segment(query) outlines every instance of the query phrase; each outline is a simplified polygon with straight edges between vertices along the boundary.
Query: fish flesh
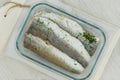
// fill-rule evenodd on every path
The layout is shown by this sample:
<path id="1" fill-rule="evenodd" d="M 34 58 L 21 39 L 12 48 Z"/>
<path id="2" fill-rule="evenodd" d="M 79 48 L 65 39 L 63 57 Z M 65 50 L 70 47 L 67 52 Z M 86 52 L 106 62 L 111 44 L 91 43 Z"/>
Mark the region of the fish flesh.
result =
<path id="1" fill-rule="evenodd" d="M 29 49 L 36 53 L 42 57 L 58 66 L 63 68 L 64 69 L 69 71 L 75 73 L 79 74 L 83 72 L 84 70 L 83 66 L 80 64 L 75 60 L 71 58 L 67 55 L 55 47 L 49 43 L 45 43 L 47 42 L 45 41 L 44 40 L 29 33 L 30 34 L 26 33 L 24 39 L 24 46 Z"/>
<path id="2" fill-rule="evenodd" d="M 63 29 L 69 33 L 73 36 L 80 40 L 84 45 L 86 49 L 92 57 L 93 53 L 94 54 L 98 44 L 99 40 L 99 38 L 97 38 L 89 33 L 89 35 L 88 32 L 87 32 L 82 28 L 80 24 L 79 24 L 75 21 L 63 15 L 58 14 L 51 12 L 41 11 L 37 13 L 36 12 L 35 17 L 39 17 L 39 16 L 43 17 L 48 18 L 53 21 L 57 24 Z M 85 37 L 84 34 L 87 34 L 87 36 L 88 36 L 90 37 Z"/>
<path id="3" fill-rule="evenodd" d="M 72 36 L 67 32 L 60 28 L 57 24 L 50 20 L 46 18 L 42 17 L 38 16 L 40 17 L 35 17 L 27 33 L 30 33 L 41 38 L 45 40 L 47 40 L 54 46 L 59 49 L 63 52 L 67 54 L 67 55 L 76 60 L 85 67 L 87 67 L 88 64 L 90 60 L 90 56 L 87 51 L 84 47 L 84 46 L 79 40 Z"/>

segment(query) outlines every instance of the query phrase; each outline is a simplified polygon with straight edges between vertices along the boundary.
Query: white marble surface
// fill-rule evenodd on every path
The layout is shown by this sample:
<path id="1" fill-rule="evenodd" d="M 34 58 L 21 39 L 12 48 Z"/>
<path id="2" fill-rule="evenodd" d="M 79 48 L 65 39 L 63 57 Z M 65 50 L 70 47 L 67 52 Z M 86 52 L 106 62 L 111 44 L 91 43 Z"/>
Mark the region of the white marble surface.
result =
<path id="1" fill-rule="evenodd" d="M 96 17 L 102 19 L 100 20 L 104 20 L 104 21 L 112 24 L 116 26 L 120 27 L 120 0 L 60 0 L 63 1 L 65 3 L 77 8 L 84 11 L 89 14 Z M 120 75 L 120 68 L 119 70 L 120 64 L 120 48 L 119 50 L 120 46 L 120 39 L 112 54 L 104 70 L 103 75 L 102 75 L 100 80 L 119 80 L 120 78 L 119 73 Z M 6 66 L 11 64 L 6 63 L 9 62 L 9 61 L 14 64 L 15 63 L 14 60 L 5 59 L 5 60 L 2 58 L 0 58 L 1 59 L 0 62 L 0 67 L 4 65 L 2 64 L 5 63 L 7 64 L 3 64 Z M 28 74 L 29 76 L 30 72 L 33 76 L 33 78 L 34 78 L 37 73 L 40 75 L 42 74 L 40 72 L 35 72 L 36 74 L 32 74 L 32 72 L 25 71 L 27 75 Z M 39 77 L 38 80 L 53 80 L 53 78 L 40 79 L 41 76 L 40 76 L 36 76 Z M 17 66 L 18 68 L 25 69 L 23 68 L 28 69 L 27 67 L 25 67 L 21 65 L 25 65 L 21 63 L 22 64 L 18 66 L 20 67 Z M 11 69 L 10 72 L 13 72 L 14 74 L 18 73 L 16 74 L 20 74 L 22 73 L 15 71 L 14 73 Z M 2 76 L 4 76 L 8 75 L 11 73 L 6 73 L 5 71 L 5 75 Z M 1 67 L 3 68 L 0 68 L 1 69 L 5 70 L 6 67 Z M 0 79 L 0 80 L 4 80 L 5 79 Z M 2 0 L 0 0 L 0 1 L 4 1 Z M 2 28 L 1 25 L 0 28 Z M 0 75 L 2 73 L 1 71 Z M 13 75 L 12 75 L 13 77 L 15 76 Z M 12 80 L 12 79 L 13 78 L 9 79 Z M 32 69 L 31 67 L 30 69 Z M 7 78 L 6 80 L 8 80 Z"/>

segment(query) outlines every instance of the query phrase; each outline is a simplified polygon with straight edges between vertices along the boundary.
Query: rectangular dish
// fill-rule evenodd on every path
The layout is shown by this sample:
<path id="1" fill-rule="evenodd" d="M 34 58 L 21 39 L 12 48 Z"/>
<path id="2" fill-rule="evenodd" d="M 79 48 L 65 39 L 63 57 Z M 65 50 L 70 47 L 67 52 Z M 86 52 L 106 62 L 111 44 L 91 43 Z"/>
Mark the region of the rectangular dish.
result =
<path id="1" fill-rule="evenodd" d="M 106 43 L 106 36 L 104 30 L 103 31 L 100 27 L 93 24 L 91 24 L 88 22 L 84 20 L 74 16 L 74 15 L 68 13 L 63 10 L 56 7 L 47 3 L 39 3 L 35 5 L 31 8 L 31 9 L 25 21 L 23 27 L 22 25 L 22 29 L 21 29 L 17 39 L 16 42 L 16 47 L 19 53 L 23 56 L 39 64 L 49 68 L 54 72 L 59 73 L 66 76 L 76 80 L 76 79 L 78 80 L 82 80 L 87 78 L 91 75 L 93 71 L 95 66 L 96 66 L 97 60 L 98 60 L 100 55 L 101 55 L 103 49 Z M 23 43 L 25 31 L 28 30 L 32 18 L 36 12 L 41 11 L 39 10 L 43 10 L 53 12 L 60 14 L 61 14 L 70 18 L 76 21 L 86 30 L 94 35 L 100 39 L 100 41 L 96 50 L 93 56 L 92 56 L 89 64 L 83 73 L 79 74 L 76 74 L 68 72 L 64 70 L 57 66 L 56 66 L 48 61 L 44 60 L 42 57 L 38 57 L 38 55 L 37 55 L 33 52 L 30 51 L 25 48 L 24 49 Z"/>

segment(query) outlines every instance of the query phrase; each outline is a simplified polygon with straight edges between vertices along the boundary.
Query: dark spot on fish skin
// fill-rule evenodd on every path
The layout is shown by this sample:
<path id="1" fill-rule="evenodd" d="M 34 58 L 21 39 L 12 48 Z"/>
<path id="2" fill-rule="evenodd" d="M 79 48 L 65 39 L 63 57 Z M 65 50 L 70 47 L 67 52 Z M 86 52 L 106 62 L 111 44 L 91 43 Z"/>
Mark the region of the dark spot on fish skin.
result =
<path id="1" fill-rule="evenodd" d="M 7 15 L 4 15 L 4 17 L 7 17 Z"/>
<path id="2" fill-rule="evenodd" d="M 48 28 L 49 33 L 51 30 L 52 32 L 52 28 Z"/>
<path id="3" fill-rule="evenodd" d="M 74 59 L 74 65 L 77 65 L 76 61 Z"/>
<path id="4" fill-rule="evenodd" d="M 51 43 L 47 40 L 45 40 L 45 43 L 48 45 Z"/>
<path id="5" fill-rule="evenodd" d="M 74 65 L 77 65 L 75 62 Z"/>

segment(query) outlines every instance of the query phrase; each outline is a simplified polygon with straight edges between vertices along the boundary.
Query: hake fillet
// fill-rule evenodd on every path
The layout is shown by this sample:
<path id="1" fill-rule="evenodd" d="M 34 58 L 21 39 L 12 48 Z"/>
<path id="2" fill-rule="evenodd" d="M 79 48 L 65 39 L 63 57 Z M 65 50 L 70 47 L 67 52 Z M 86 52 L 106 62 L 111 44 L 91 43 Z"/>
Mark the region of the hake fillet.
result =
<path id="1" fill-rule="evenodd" d="M 41 39 L 41 38 L 31 35 L 33 34 L 25 34 L 24 45 L 25 47 L 31 50 L 44 58 L 53 63 L 56 64 L 56 65 L 61 67 L 71 72 L 78 73 L 78 74 L 83 72 L 84 70 L 84 69 L 78 62 L 71 58 L 69 56 L 62 52 L 61 51 L 50 44 L 44 43 L 46 42 Z"/>
<path id="2" fill-rule="evenodd" d="M 73 36 L 79 39 L 85 46 L 85 47 L 88 51 L 91 56 L 92 56 L 96 49 L 98 44 L 98 40 L 99 42 L 98 38 L 95 37 L 97 41 L 95 42 L 90 42 L 90 40 L 85 38 L 84 36 L 84 32 L 85 33 L 87 32 L 85 31 L 84 30 L 78 23 L 74 21 L 69 18 L 65 17 L 66 16 L 60 15 L 52 12 L 48 12 L 42 11 L 38 13 L 37 12 L 35 16 L 38 17 L 40 16 L 51 19 L 53 21 L 59 25 L 60 27 L 68 32 Z"/>
<path id="3" fill-rule="evenodd" d="M 28 31 L 28 33 L 30 33 L 36 36 L 38 36 L 42 38 L 50 41 L 50 43 L 65 53 L 71 57 L 76 60 L 80 63 L 85 67 L 87 66 L 90 60 L 90 56 L 80 41 L 72 36 L 68 33 L 60 28 L 60 27 L 50 20 L 46 18 L 40 17 L 39 18 L 35 18 L 32 23 Z"/>
<path id="4" fill-rule="evenodd" d="M 81 33 L 85 32 L 81 26 L 76 22 L 62 15 L 57 14 L 52 12 L 41 11 L 37 13 L 36 12 L 35 17 L 40 17 L 38 16 L 44 17 L 50 19 L 56 23 L 63 29 L 70 33 L 71 35 L 76 36 L 79 34 L 80 31 Z"/>

